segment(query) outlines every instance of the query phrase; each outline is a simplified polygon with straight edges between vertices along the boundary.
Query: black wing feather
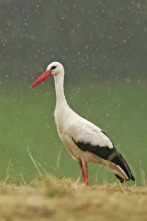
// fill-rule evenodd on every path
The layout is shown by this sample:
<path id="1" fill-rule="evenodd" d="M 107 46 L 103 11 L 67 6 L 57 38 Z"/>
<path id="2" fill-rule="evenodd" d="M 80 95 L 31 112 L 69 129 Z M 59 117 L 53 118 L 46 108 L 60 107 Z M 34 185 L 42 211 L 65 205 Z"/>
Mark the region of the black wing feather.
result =
<path id="1" fill-rule="evenodd" d="M 129 179 L 130 181 L 130 179 L 134 181 L 135 181 L 135 179 L 131 172 L 131 171 L 127 163 L 121 154 L 120 155 L 119 151 L 117 156 L 113 158 L 111 162 L 115 163 L 115 164 L 120 166 L 127 175 Z"/>
<path id="2" fill-rule="evenodd" d="M 127 163 L 120 153 L 119 153 L 113 145 L 113 148 L 110 148 L 106 146 L 104 147 L 97 146 L 99 145 L 94 146 L 89 143 L 79 142 L 79 141 L 77 142 L 72 138 L 75 144 L 83 151 L 87 151 L 92 153 L 102 158 L 102 159 L 110 161 L 117 165 L 121 167 L 128 177 L 129 178 L 128 180 L 132 179 L 131 180 L 135 181 L 135 180 Z M 114 175 L 119 179 L 122 184 L 124 181 L 121 177 L 116 174 Z M 107 136 L 106 133 L 105 135 Z"/>
<path id="3" fill-rule="evenodd" d="M 108 157 L 114 152 L 115 152 L 116 149 L 115 148 L 111 148 L 111 149 L 108 147 L 107 146 L 103 147 L 97 146 L 99 145 L 94 146 L 89 143 L 79 142 L 79 141 L 77 142 L 72 138 L 75 144 L 83 151 L 88 151 L 106 160 L 107 160 Z"/>

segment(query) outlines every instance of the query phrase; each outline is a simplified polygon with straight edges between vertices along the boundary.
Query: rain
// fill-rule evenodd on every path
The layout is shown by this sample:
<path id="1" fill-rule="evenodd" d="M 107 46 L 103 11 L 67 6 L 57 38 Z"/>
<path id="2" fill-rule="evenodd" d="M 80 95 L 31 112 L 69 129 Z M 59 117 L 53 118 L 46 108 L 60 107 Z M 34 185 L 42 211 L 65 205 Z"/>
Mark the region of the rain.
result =
<path id="1" fill-rule="evenodd" d="M 117 0 L 111 1 L 87 1 L 81 0 L 49 1 L 45 0 L 27 1 L 7 0 L 0 3 L 0 81 L 0 148 L 1 152 L 0 159 L 0 179 L 4 180 L 8 169 L 10 166 L 10 182 L 23 176 L 27 183 L 37 176 L 37 172 L 34 167 L 28 154 L 28 148 L 35 160 L 41 164 L 47 171 L 61 178 L 66 177 L 77 178 L 80 174 L 78 166 L 65 149 L 58 136 L 54 120 L 54 112 L 56 99 L 53 79 L 48 79 L 35 88 L 29 91 L 29 86 L 34 82 L 52 61 L 60 61 L 65 67 L 65 94 L 70 107 L 77 113 L 100 127 L 109 134 L 118 149 L 125 157 L 135 175 L 137 185 L 142 185 L 142 173 L 147 174 L 147 165 L 146 161 L 147 151 L 146 125 L 147 121 L 146 115 L 147 103 L 147 64 L 146 59 L 147 43 L 146 39 L 147 21 L 147 1 L 136 0 L 132 1 L 121 1 Z M 99 165 L 91 164 L 89 167 L 91 183 L 95 184 L 114 183 L 115 177 Z M 60 162 L 58 157 L 60 153 Z"/>

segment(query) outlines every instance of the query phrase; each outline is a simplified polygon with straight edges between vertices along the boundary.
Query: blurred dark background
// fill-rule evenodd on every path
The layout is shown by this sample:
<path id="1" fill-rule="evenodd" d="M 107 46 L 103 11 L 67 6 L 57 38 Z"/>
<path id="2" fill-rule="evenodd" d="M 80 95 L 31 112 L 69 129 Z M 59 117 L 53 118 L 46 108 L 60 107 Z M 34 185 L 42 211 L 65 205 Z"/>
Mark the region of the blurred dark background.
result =
<path id="1" fill-rule="evenodd" d="M 71 70 L 75 70 L 77 75 L 101 75 L 118 77 L 121 76 L 134 76 L 132 77 L 146 76 L 146 63 L 147 43 L 146 39 L 147 17 L 147 1 L 142 0 L 126 1 L 114 0 L 113 2 L 105 0 L 101 1 L 93 0 L 89 2 L 84 0 L 79 1 L 77 0 L 73 1 L 67 0 L 62 1 L 44 0 L 29 1 L 9 0 L 0 2 L 0 22 L 1 26 L 0 37 L 1 43 L 0 47 L 1 55 L 0 53 L 2 75 L 14 78 L 22 78 L 27 80 L 32 73 L 36 73 L 40 68 L 44 68 L 52 61 L 57 60 L 63 62 L 67 67 L 68 71 L 74 74 Z"/>
<path id="2" fill-rule="evenodd" d="M 128 160 L 137 176 L 137 180 L 138 184 L 145 183 L 147 165 L 145 155 L 147 154 L 146 147 L 146 135 L 147 131 L 146 127 L 147 89 L 147 64 L 146 60 L 147 50 L 147 0 L 142 0 L 122 1 L 118 0 L 110 1 L 104 0 L 80 1 L 76 0 L 72 1 L 68 0 L 58 1 L 39 0 L 33 1 L 8 0 L 0 2 L 0 84 L 1 88 L 0 97 L 0 141 L 1 159 L 0 174 L 2 179 L 4 179 L 9 163 L 13 177 L 21 175 L 27 180 L 32 179 L 35 175 L 35 171 L 27 153 L 26 149 L 29 148 L 35 157 L 48 171 L 53 173 L 58 170 L 59 176 L 79 177 L 79 168 L 69 155 L 65 151 L 58 137 L 54 123 L 53 114 L 55 103 L 55 97 L 53 85 L 53 80 L 49 80 L 32 90 L 28 90 L 29 85 L 44 71 L 49 63 L 53 61 L 58 61 L 64 64 L 66 75 L 66 95 L 70 105 L 80 114 L 101 127 L 112 137 L 120 150 Z M 109 182 L 114 182 L 110 175 L 100 167 L 98 174 L 98 165 L 91 166 L 92 180 L 98 175 L 100 183 L 104 181 Z M 62 151 L 61 157 L 60 170 L 54 163 Z"/>

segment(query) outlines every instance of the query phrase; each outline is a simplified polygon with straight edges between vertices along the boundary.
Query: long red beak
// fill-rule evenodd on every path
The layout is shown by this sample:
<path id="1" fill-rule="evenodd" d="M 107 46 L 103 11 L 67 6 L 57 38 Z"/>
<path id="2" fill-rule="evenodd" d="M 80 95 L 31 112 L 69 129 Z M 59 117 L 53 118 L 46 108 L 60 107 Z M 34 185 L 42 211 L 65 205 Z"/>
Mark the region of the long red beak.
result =
<path id="1" fill-rule="evenodd" d="M 43 81 L 47 78 L 51 76 L 51 72 L 47 71 L 45 71 L 33 84 L 29 87 L 30 89 L 37 85 Z"/>

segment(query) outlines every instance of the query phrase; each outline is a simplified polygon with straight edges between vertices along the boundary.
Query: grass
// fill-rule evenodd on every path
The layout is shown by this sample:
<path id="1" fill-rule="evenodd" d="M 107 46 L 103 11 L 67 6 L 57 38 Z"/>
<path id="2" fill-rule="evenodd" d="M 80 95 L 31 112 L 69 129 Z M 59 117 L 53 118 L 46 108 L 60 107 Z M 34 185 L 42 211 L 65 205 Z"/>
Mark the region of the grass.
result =
<path id="1" fill-rule="evenodd" d="M 42 166 L 42 165 L 35 160 L 28 149 L 28 154 L 38 174 L 38 178 L 34 179 L 30 184 L 23 183 L 23 185 L 15 186 L 17 185 L 8 185 L 7 182 L 9 175 L 9 169 L 4 183 L 0 183 L 0 220 L 4 221 L 13 220 L 25 221 L 34 220 L 40 221 L 53 220 L 57 221 L 76 220 L 83 221 L 110 220 L 116 221 L 127 220 L 145 221 L 147 217 L 147 210 L 146 206 L 147 202 L 147 186 L 138 187 L 134 185 L 135 186 L 128 187 L 122 184 L 112 184 L 100 186 L 101 185 L 86 186 L 78 181 L 80 180 L 64 179 L 60 180 L 47 172 Z"/>
<path id="2" fill-rule="evenodd" d="M 57 133 L 53 115 L 55 104 L 55 95 L 53 86 L 53 82 L 48 81 L 45 85 L 40 85 L 32 90 L 28 90 L 28 85 L 9 85 L 9 89 L 6 85 L 1 85 L 2 89 L 0 92 L 0 161 L 0 179 L 4 180 L 7 172 L 8 164 L 10 168 L 8 182 L 19 184 L 25 180 L 27 184 L 36 177 L 37 172 L 33 166 L 27 151 L 28 148 L 35 159 L 50 173 L 61 179 L 65 177 L 76 179 L 81 176 L 78 164 L 71 157 L 64 148 L 59 138 Z M 139 81 L 135 80 L 130 81 L 126 80 L 118 81 L 109 79 L 105 82 L 99 81 L 85 83 L 85 82 L 70 83 L 66 84 L 65 90 L 67 99 L 70 106 L 78 113 L 82 116 L 100 126 L 111 138 L 130 166 L 136 178 L 136 185 L 146 185 L 146 173 L 147 163 L 146 158 L 147 154 L 147 150 L 146 146 L 147 142 L 146 133 L 147 135 L 146 118 L 147 101 L 146 97 L 147 91 L 146 80 Z M 94 164 L 90 164 L 89 169 L 90 183 L 94 185 L 97 184 L 104 184 L 117 182 L 115 176 L 99 165 Z M 135 185 L 131 181 L 129 185 Z"/>
<path id="3" fill-rule="evenodd" d="M 97 185 L 91 186 L 85 186 L 77 181 L 67 179 L 59 180 L 47 174 L 46 177 L 40 177 L 40 179 L 33 181 L 30 185 L 24 186 L 17 186 L 0 183 L 0 220 L 3 221 L 13 220 L 18 221 L 30 221 L 28 220 L 47 221 L 51 220 L 58 221 L 74 220 L 83 221 L 94 221 L 98 220 L 105 221 L 105 220 L 120 221 L 126 220 L 131 221 L 146 221 L 147 217 L 147 186 L 141 187 L 134 186 L 128 187 L 120 185 L 112 185 L 107 186 L 105 185 L 101 186 Z"/>

